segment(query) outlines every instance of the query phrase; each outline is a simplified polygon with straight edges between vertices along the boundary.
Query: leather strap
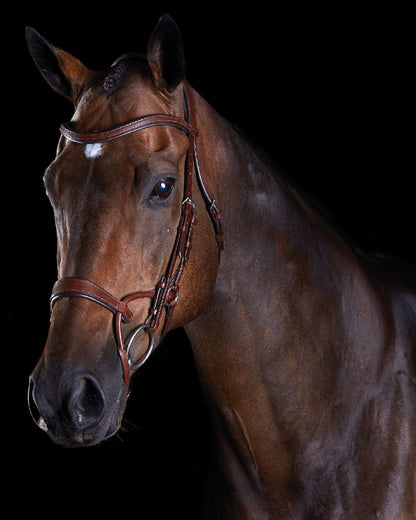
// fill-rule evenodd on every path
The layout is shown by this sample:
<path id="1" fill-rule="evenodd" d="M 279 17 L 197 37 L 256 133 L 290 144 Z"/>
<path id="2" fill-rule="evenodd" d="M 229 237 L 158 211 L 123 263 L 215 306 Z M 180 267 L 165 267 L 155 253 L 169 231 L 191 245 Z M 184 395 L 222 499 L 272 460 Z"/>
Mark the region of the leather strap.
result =
<path id="1" fill-rule="evenodd" d="M 63 297 L 82 297 L 93 301 L 105 307 L 114 314 L 121 313 L 124 322 L 129 322 L 133 315 L 125 302 L 116 298 L 110 293 L 90 280 L 69 277 L 58 280 L 54 285 L 50 299 L 51 310 L 57 300 Z"/>
<path id="2" fill-rule="evenodd" d="M 80 297 L 85 298 L 103 306 L 115 314 L 116 336 L 118 351 L 122 365 L 126 392 L 128 394 L 130 382 L 130 362 L 126 350 L 122 330 L 122 321 L 127 322 L 131 320 L 133 315 L 128 306 L 129 302 L 139 298 L 154 298 L 155 291 L 148 291 L 138 292 L 119 300 L 110 293 L 90 280 L 85 279 L 68 277 L 58 280 L 54 285 L 50 299 L 51 310 L 58 299 L 66 297 Z"/>
<path id="3" fill-rule="evenodd" d="M 172 126 L 181 130 L 190 135 L 198 135 L 198 131 L 196 127 L 184 120 L 175 116 L 160 114 L 144 116 L 122 125 L 118 126 L 106 131 L 98 132 L 78 132 L 71 128 L 70 123 L 63 123 L 60 127 L 60 131 L 65 137 L 74 142 L 84 144 L 89 144 L 105 142 L 148 128 L 155 126 Z"/>

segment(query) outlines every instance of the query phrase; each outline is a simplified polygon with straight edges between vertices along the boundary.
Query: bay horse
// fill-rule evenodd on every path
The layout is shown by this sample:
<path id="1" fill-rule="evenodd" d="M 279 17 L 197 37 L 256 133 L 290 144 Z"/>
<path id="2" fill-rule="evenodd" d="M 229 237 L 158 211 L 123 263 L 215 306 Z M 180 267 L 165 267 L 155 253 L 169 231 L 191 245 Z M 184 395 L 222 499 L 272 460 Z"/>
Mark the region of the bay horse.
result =
<path id="1" fill-rule="evenodd" d="M 43 180 L 54 211 L 56 225 L 58 278 L 51 295 L 51 324 L 45 348 L 29 380 L 28 401 L 34 421 L 61 446 L 92 446 L 113 435 L 119 428 L 128 397 L 130 376 L 146 361 L 168 331 L 183 326 L 190 341 L 215 434 L 215 455 L 212 460 L 201 517 L 211 519 L 416 519 L 416 286 L 414 273 L 394 273 L 383 264 L 373 265 L 351 249 L 331 226 L 259 158 L 247 141 L 186 82 L 182 36 L 173 20 L 164 14 L 151 34 L 145 55 L 125 54 L 106 71 L 91 70 L 75 57 L 51 44 L 33 29 L 27 28 L 27 40 L 34 62 L 53 89 L 75 103 L 72 121 L 62 125 L 56 158 L 47 169 Z"/>

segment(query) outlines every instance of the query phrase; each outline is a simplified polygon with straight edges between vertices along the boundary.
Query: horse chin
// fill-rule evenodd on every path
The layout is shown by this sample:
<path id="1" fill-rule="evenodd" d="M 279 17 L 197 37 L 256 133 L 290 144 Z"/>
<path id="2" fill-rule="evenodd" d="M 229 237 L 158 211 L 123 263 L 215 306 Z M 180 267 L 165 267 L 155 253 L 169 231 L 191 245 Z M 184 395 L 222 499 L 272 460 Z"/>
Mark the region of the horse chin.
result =
<path id="1" fill-rule="evenodd" d="M 103 421 L 102 424 L 91 429 L 87 429 L 80 431 L 75 431 L 71 428 L 66 428 L 64 431 L 62 428 L 56 429 L 53 427 L 47 427 L 46 424 L 37 426 L 41 427 L 46 432 L 54 443 L 66 448 L 71 448 L 88 447 L 100 444 L 100 443 L 113 437 L 119 430 L 122 420 L 123 414 L 121 413 L 116 419 L 111 418 L 107 421 Z"/>

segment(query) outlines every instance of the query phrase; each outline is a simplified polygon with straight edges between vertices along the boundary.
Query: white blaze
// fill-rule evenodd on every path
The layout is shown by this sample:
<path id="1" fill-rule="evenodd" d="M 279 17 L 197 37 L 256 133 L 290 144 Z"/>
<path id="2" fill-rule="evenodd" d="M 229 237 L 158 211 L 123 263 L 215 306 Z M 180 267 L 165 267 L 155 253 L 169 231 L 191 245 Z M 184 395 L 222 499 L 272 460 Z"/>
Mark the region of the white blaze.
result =
<path id="1" fill-rule="evenodd" d="M 85 146 L 85 156 L 89 159 L 101 156 L 103 152 L 102 145 L 101 143 L 90 143 Z"/>

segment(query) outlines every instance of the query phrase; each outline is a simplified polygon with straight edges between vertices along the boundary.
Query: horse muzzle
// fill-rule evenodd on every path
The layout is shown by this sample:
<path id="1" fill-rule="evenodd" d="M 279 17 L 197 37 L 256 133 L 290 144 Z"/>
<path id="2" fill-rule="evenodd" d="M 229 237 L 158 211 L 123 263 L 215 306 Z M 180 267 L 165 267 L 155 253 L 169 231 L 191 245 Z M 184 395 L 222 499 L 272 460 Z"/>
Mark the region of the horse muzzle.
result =
<path id="1" fill-rule="evenodd" d="M 60 384 L 56 386 L 47 383 L 40 373 L 36 369 L 29 378 L 28 393 L 28 404 L 31 416 L 38 427 L 47 433 L 55 443 L 67 447 L 90 446 L 98 443 L 115 434 L 120 425 L 126 399 L 124 391 L 119 392 L 119 396 L 111 407 L 98 380 L 91 374 L 85 371 L 71 376 L 71 385 Z"/>

